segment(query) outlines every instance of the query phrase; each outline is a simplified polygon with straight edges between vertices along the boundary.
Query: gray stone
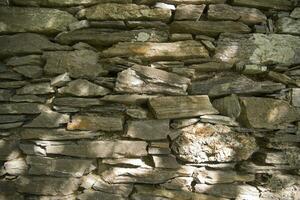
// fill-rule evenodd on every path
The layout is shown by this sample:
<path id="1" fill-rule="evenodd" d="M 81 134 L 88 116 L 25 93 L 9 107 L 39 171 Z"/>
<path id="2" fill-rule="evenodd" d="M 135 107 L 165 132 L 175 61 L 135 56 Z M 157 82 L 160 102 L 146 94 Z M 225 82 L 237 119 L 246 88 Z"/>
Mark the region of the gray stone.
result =
<path id="1" fill-rule="evenodd" d="M 128 121 L 127 129 L 126 134 L 125 136 L 133 138 L 143 139 L 144 140 L 156 140 L 167 139 L 167 137 L 170 131 L 169 128 L 169 120 L 144 120 L 140 121 Z"/>
<path id="2" fill-rule="evenodd" d="M 67 73 L 64 73 L 60 75 L 58 75 L 58 76 L 51 79 L 51 86 L 60 87 L 65 85 L 72 80 L 71 79 L 69 76 L 69 73 L 65 72 Z"/>
<path id="3" fill-rule="evenodd" d="M 157 2 L 159 3 L 155 3 L 154 7 L 157 8 L 167 9 L 172 10 L 176 10 L 176 7 L 174 5 L 163 3 Z"/>
<path id="4" fill-rule="evenodd" d="M 269 71 L 271 72 L 267 72 L 269 73 L 267 74 L 269 78 L 277 82 L 278 82 L 288 85 L 288 84 L 297 85 L 297 82 L 295 80 L 284 74 L 272 71 Z"/>
<path id="5" fill-rule="evenodd" d="M 99 100 L 100 99 L 94 98 L 87 98 L 69 97 L 61 97 L 57 98 L 57 97 L 53 100 L 53 104 L 59 106 L 64 106 L 77 107 L 82 108 L 86 107 L 99 105 L 103 105 L 104 103 Z"/>
<path id="6" fill-rule="evenodd" d="M 167 97 L 161 97 L 153 98 L 149 100 L 149 105 L 156 117 L 156 118 L 161 119 L 176 118 L 191 117 L 209 114 L 217 114 L 218 112 L 212 105 L 209 100 L 208 96 L 203 95 L 199 95 L 197 96 L 189 96 Z"/>
<path id="7" fill-rule="evenodd" d="M 30 195 L 28 198 L 28 200 L 76 200 L 76 195 L 72 194 L 68 195 L 60 196 L 62 195 L 56 196 L 50 196 L 42 195 L 44 196 L 36 195 Z"/>
<path id="8" fill-rule="evenodd" d="M 4 167 L 6 172 L 11 175 L 19 175 L 27 173 L 28 167 L 28 166 L 24 158 L 16 158 L 18 159 L 11 160 L 4 163 Z"/>
<path id="9" fill-rule="evenodd" d="M 19 146 L 19 147 L 22 151 L 24 154 L 28 155 L 45 156 L 46 156 L 46 152 L 45 148 L 44 148 L 40 146 L 28 143 L 21 143 Z"/>
<path id="10" fill-rule="evenodd" d="M 114 159 L 102 159 L 102 163 L 104 164 L 115 165 L 121 165 L 125 166 L 136 167 L 151 168 L 151 166 L 149 166 L 143 158 L 118 158 Z"/>
<path id="11" fill-rule="evenodd" d="M 292 105 L 296 107 L 300 107 L 300 89 L 298 88 L 293 88 L 292 91 Z"/>
<path id="12" fill-rule="evenodd" d="M 0 114 L 37 114 L 41 113 L 42 108 L 43 110 L 43 105 L 42 105 L 35 103 L 11 103 L 9 104 L 2 104 L 0 108 Z"/>
<path id="13" fill-rule="evenodd" d="M 77 196 L 77 199 L 82 200 L 100 200 L 98 199 L 105 200 L 127 200 L 127 198 L 120 195 L 118 195 L 110 193 L 103 192 L 97 191 L 85 191 L 85 192 Z"/>
<path id="14" fill-rule="evenodd" d="M 177 41 L 190 40 L 194 39 L 193 38 L 191 34 L 171 34 L 170 37 L 170 41 L 174 42 Z"/>
<path id="15" fill-rule="evenodd" d="M 139 157 L 147 155 L 146 146 L 147 148 L 147 143 L 143 141 L 131 141 L 125 140 L 103 141 L 99 141 L 96 140 L 92 141 L 80 141 L 76 143 L 61 142 L 57 143 L 45 142 L 46 154 L 57 154 L 77 157 L 98 158 L 111 158 L 132 157 Z"/>
<path id="16" fill-rule="evenodd" d="M 8 141 L 8 140 L 1 139 L 0 142 L 1 151 L 0 152 L 0 160 L 4 160 L 4 161 L 8 160 L 12 160 L 18 157 L 19 157 L 20 153 L 19 149 L 18 151 L 18 146 L 17 142 L 12 140 Z"/>
<path id="17" fill-rule="evenodd" d="M 213 106 L 220 112 L 220 114 L 228 116 L 234 119 L 235 119 L 240 116 L 241 111 L 241 107 L 239 101 L 238 96 L 234 94 L 230 95 L 223 98 L 217 99 L 212 102 Z"/>
<path id="18" fill-rule="evenodd" d="M 73 116 L 71 122 L 68 123 L 67 128 L 69 130 L 88 130 L 95 131 L 99 130 L 108 131 L 122 131 L 123 129 L 123 118 L 121 117 L 105 117 L 95 114 L 87 114 L 85 115 L 77 115 Z"/>
<path id="19" fill-rule="evenodd" d="M 22 122 L 14 122 L 14 123 L 0 124 L 0 129 L 10 129 L 19 127 L 24 123 Z"/>
<path id="20" fill-rule="evenodd" d="M 126 115 L 127 115 L 132 118 L 139 119 L 146 119 L 148 114 L 148 110 L 144 109 L 140 107 L 136 107 L 134 108 L 130 108 L 126 109 Z"/>
<path id="21" fill-rule="evenodd" d="M 277 165 L 287 165 L 293 167 L 299 167 L 300 165 L 300 155 L 299 157 L 300 149 L 298 148 L 292 148 L 277 152 L 263 152 L 258 155 L 257 158 L 258 159 L 264 163 L 268 164 Z"/>
<path id="22" fill-rule="evenodd" d="M 66 177 L 70 176 L 75 177 L 82 177 L 86 172 L 87 174 L 91 168 L 92 170 L 92 160 L 79 159 L 61 158 L 54 158 L 35 156 L 27 156 L 26 161 L 29 166 L 30 166 L 29 171 L 28 173 L 32 175 L 44 175 L 60 177 Z"/>
<path id="23" fill-rule="evenodd" d="M 239 126 L 239 124 L 233 119 L 229 117 L 218 115 L 202 115 L 204 116 L 200 116 L 200 121 L 203 122 L 215 124 L 221 124 L 229 126 Z"/>
<path id="24" fill-rule="evenodd" d="M 162 2 L 165 2 L 178 5 L 183 4 L 218 4 L 225 3 L 225 0 L 162 0 Z"/>
<path id="25" fill-rule="evenodd" d="M 267 0 L 263 1 L 259 0 L 233 0 L 233 5 L 237 5 L 242 6 L 259 8 L 263 9 L 267 9 L 284 10 L 290 10 L 293 8 L 293 4 L 292 1 L 280 0 L 275 0 L 277 1 L 271 0 Z"/>
<path id="26" fill-rule="evenodd" d="M 42 76 L 43 70 L 40 66 L 29 65 L 26 65 L 22 66 L 18 66 L 13 68 L 13 70 L 19 73 L 20 74 L 24 75 L 25 77 L 32 78 L 40 78 Z"/>
<path id="27" fill-rule="evenodd" d="M 246 25 L 240 22 L 226 21 L 175 21 L 170 25 L 170 29 L 171 33 L 184 33 L 197 34 L 201 34 L 215 37 L 219 35 L 221 33 L 227 32 L 232 33 L 250 33 L 251 29 Z"/>
<path id="28" fill-rule="evenodd" d="M 27 55 L 29 56 L 13 57 L 7 60 L 6 65 L 11 66 L 21 66 L 26 65 L 41 66 L 43 63 L 40 55 Z"/>
<path id="29" fill-rule="evenodd" d="M 209 63 L 194 64 L 189 66 L 189 68 L 194 69 L 198 72 L 214 72 L 223 71 L 227 71 L 231 70 L 233 66 L 231 64 L 215 62 L 207 62 Z"/>
<path id="30" fill-rule="evenodd" d="M 285 34 L 300 35 L 300 20 L 298 19 L 293 19 L 288 17 L 284 17 L 277 20 L 276 24 L 277 32 L 280 33 Z"/>
<path id="31" fill-rule="evenodd" d="M 134 56 L 143 60 L 148 61 L 171 60 L 179 60 L 195 58 L 203 58 L 209 57 L 208 51 L 205 48 L 200 42 L 190 40 L 188 41 L 184 41 L 169 43 L 158 43 L 144 42 L 134 43 L 122 42 L 115 45 L 105 50 L 101 54 L 101 56 L 106 57 L 127 57 Z"/>
<path id="32" fill-rule="evenodd" d="M 95 46 L 110 46 L 119 42 L 134 42 L 132 41 L 141 42 L 165 42 L 168 40 L 168 36 L 167 32 L 163 31 L 159 31 L 147 29 L 144 29 L 128 31 L 106 32 L 101 29 L 85 29 L 81 30 L 78 30 L 70 32 L 64 32 L 58 35 L 56 38 L 57 41 L 62 44 L 73 44 L 78 41 L 83 42 Z"/>
<path id="33" fill-rule="evenodd" d="M 11 97 L 10 100 L 10 101 L 15 102 L 26 102 L 35 103 L 33 102 L 41 103 L 45 103 L 46 99 L 47 98 L 37 96 L 35 95 L 15 95 Z"/>
<path id="34" fill-rule="evenodd" d="M 18 73 L 11 71 L 7 71 L 9 72 L 1 72 L 0 77 L 0 79 L 5 80 L 14 80 L 18 81 L 19 79 L 19 81 L 23 79 L 22 75 L 21 75 Z"/>
<path id="35" fill-rule="evenodd" d="M 127 27 L 131 29 L 133 29 L 138 28 L 136 29 L 145 28 L 143 29 L 153 28 L 157 29 L 166 30 L 168 29 L 168 25 L 166 23 L 159 21 L 127 21 L 126 24 Z"/>
<path id="36" fill-rule="evenodd" d="M 105 75 L 106 73 L 98 62 L 98 57 L 97 53 L 91 50 L 77 50 L 69 52 L 67 51 L 49 52 L 45 52 L 43 56 L 46 60 L 46 64 L 44 68 L 45 73 L 51 75 L 58 75 L 67 72 L 69 72 L 70 77 L 75 78 L 94 78 L 100 75 Z"/>
<path id="37" fill-rule="evenodd" d="M 13 91 L 12 90 L 0 89 L 0 101 L 9 101 L 12 95 L 13 95 Z"/>
<path id="38" fill-rule="evenodd" d="M 175 140 L 173 142 L 171 147 L 175 154 L 179 159 L 184 161 L 196 163 L 209 162 L 225 162 L 247 160 L 257 149 L 257 145 L 254 137 L 247 134 L 242 134 L 231 131 L 230 128 L 223 125 L 214 125 L 198 123 L 197 124 L 183 129 L 181 135 Z"/>
<path id="39" fill-rule="evenodd" d="M 178 119 L 172 120 L 172 122 L 170 126 L 174 129 L 177 129 L 186 127 L 194 124 L 198 122 L 199 121 L 201 120 L 198 118 L 189 118 L 187 119 Z"/>
<path id="40" fill-rule="evenodd" d="M 285 101 L 268 98 L 250 97 L 240 97 L 240 101 L 242 108 L 242 112 L 238 120 L 245 126 L 254 128 L 258 128 L 277 129 L 281 124 L 293 122 L 299 120 L 300 116 L 298 111 L 287 102 Z"/>
<path id="41" fill-rule="evenodd" d="M 177 190 L 192 191 L 192 183 L 194 180 L 194 178 L 192 177 L 177 177 L 175 178 L 170 180 L 163 184 L 162 183 L 162 187 L 168 189 L 173 190 Z"/>
<path id="42" fill-rule="evenodd" d="M 180 167 L 180 166 L 177 162 L 176 157 L 172 155 L 154 155 L 152 156 L 154 164 L 156 168 L 172 169 L 176 169 Z"/>
<path id="43" fill-rule="evenodd" d="M 156 94 L 160 94 L 160 93 L 164 94 L 179 95 L 186 94 L 187 87 L 190 82 L 190 79 L 176 75 L 176 74 L 166 72 L 162 70 L 156 69 L 150 67 L 138 65 L 135 65 L 129 69 L 125 70 L 118 74 L 118 77 L 115 85 L 115 89 L 117 92 L 128 93 L 137 93 Z"/>
<path id="44" fill-rule="evenodd" d="M 50 83 L 46 82 L 44 83 L 34 83 L 26 85 L 23 87 L 19 89 L 17 89 L 16 94 L 48 94 L 53 93 L 55 92 L 53 88 L 51 87 Z"/>
<path id="45" fill-rule="evenodd" d="M 300 19 L 300 8 L 298 7 L 297 7 L 291 12 L 290 17 L 298 19 Z"/>
<path id="46" fill-rule="evenodd" d="M 165 9 L 156 8 L 152 9 L 147 6 L 143 5 L 129 4 L 122 5 L 124 4 L 112 4 L 108 3 L 106 4 L 102 4 L 94 6 L 81 10 L 79 14 L 80 17 L 85 17 L 89 20 L 127 20 L 125 21 L 134 20 L 144 20 L 155 21 L 155 20 L 168 22 L 171 16 L 171 10 Z"/>
<path id="47" fill-rule="evenodd" d="M 76 79 L 76 80 L 69 82 L 66 86 L 59 89 L 58 88 L 58 93 L 62 94 L 66 94 L 75 96 L 84 97 L 100 96 L 104 96 L 109 93 L 110 93 L 110 90 L 101 86 L 88 81 L 89 80 L 81 79 Z"/>
<path id="48" fill-rule="evenodd" d="M 19 88 L 29 83 L 26 81 L 2 81 L 4 82 L 0 82 L 0 88 L 10 89 L 13 88 Z"/>
<path id="49" fill-rule="evenodd" d="M 43 177 L 34 176 L 30 177 L 22 176 L 17 179 L 17 191 L 23 193 L 33 194 L 40 195 L 68 195 L 74 193 L 78 188 L 80 181 L 79 179 L 71 178 L 65 178 Z"/>
<path id="50" fill-rule="evenodd" d="M 200 5 L 186 4 L 181 4 L 183 5 L 179 5 L 176 7 L 175 18 L 173 19 L 178 20 L 199 20 L 206 6 L 205 4 Z"/>
<path id="51" fill-rule="evenodd" d="M 20 122 L 22 122 L 26 120 L 26 118 L 27 120 L 26 115 L 0 115 L 0 124 L 5 123 Z"/>
<path id="52" fill-rule="evenodd" d="M 0 7 L 0 32 L 4 33 L 33 32 L 51 34 L 57 33 L 67 29 L 67 26 L 72 23 L 78 20 L 70 14 L 66 12 L 55 9 L 41 8 L 19 7 Z"/>
<path id="53" fill-rule="evenodd" d="M 70 26 L 68 26 L 70 31 L 72 31 L 86 28 L 90 27 L 89 21 L 87 20 L 80 20 L 82 21 L 78 21 L 71 24 L 68 25 Z"/>
<path id="54" fill-rule="evenodd" d="M 296 36 L 277 34 L 263 35 L 265 34 L 247 34 L 243 35 L 237 34 L 221 34 L 221 35 L 218 41 L 218 46 L 214 58 L 215 58 L 224 62 L 233 63 L 241 62 L 250 63 L 261 65 L 278 64 L 284 64 L 288 65 L 292 64 L 296 64 L 300 62 L 299 51 L 300 39 Z M 279 45 L 282 48 L 278 48 Z"/>
<path id="55" fill-rule="evenodd" d="M 143 104 L 147 102 L 149 98 L 152 98 L 156 96 L 147 95 L 129 94 L 125 94 L 123 95 L 107 95 L 100 99 L 103 101 L 116 103 L 120 103 L 124 104 L 131 105 Z"/>
<path id="56" fill-rule="evenodd" d="M 126 29 L 126 25 L 124 21 L 90 21 L 89 24 L 90 22 L 90 27 L 95 28 L 107 28 L 111 29 L 109 28 L 118 29 Z"/>

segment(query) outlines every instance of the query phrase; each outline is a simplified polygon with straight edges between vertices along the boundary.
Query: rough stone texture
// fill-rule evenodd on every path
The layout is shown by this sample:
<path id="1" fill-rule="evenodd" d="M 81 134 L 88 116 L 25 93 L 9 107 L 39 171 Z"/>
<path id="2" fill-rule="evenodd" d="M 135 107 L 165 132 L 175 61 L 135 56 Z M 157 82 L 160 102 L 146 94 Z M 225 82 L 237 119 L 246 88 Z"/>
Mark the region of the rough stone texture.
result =
<path id="1" fill-rule="evenodd" d="M 287 17 L 282 17 L 284 18 L 280 18 L 276 23 L 277 23 L 277 32 L 280 33 L 285 34 L 300 35 L 300 27 L 299 29 L 300 24 L 300 20 L 298 19 L 294 19 Z"/>
<path id="2" fill-rule="evenodd" d="M 0 108 L 0 114 L 37 114 L 41 113 L 41 111 L 44 107 L 43 105 L 35 103 L 12 103 L 8 104 L 2 104 Z"/>
<path id="3" fill-rule="evenodd" d="M 175 18 L 173 19 L 178 20 L 196 20 L 200 19 L 201 16 L 206 6 L 205 4 L 201 5 L 195 5 L 191 4 L 189 5 L 179 5 L 176 7 Z"/>
<path id="4" fill-rule="evenodd" d="M 11 7 L 0 7 L 0 33 L 8 33 L 29 32 L 33 32 L 51 34 L 60 32 L 66 30 L 68 25 L 78 20 L 72 16 L 72 15 L 66 12 L 54 9 L 40 8 L 33 8 Z"/>
<path id="5" fill-rule="evenodd" d="M 291 10 L 292 6 L 293 8 L 293 3 L 292 1 L 280 0 L 267 0 L 263 1 L 259 0 L 233 0 L 233 4 L 236 5 L 252 7 L 260 8 L 264 9 L 268 9 L 285 10 Z"/>
<path id="6" fill-rule="evenodd" d="M 16 141 L 9 141 L 1 139 L 0 142 L 0 150 L 1 148 L 0 155 L 0 160 L 11 160 L 16 158 L 20 155 L 20 151 L 18 150 L 17 143 Z"/>

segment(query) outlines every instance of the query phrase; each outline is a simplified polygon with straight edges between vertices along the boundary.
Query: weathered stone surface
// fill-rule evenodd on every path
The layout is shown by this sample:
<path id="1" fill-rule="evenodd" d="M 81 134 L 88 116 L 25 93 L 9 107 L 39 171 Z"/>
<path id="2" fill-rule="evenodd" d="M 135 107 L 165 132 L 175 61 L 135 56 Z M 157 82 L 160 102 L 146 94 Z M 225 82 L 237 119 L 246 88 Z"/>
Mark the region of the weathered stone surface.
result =
<path id="1" fill-rule="evenodd" d="M 65 72 L 67 73 L 64 73 L 60 75 L 58 75 L 58 76 L 51 79 L 51 86 L 60 87 L 64 86 L 65 85 L 72 80 L 71 79 L 69 76 L 69 73 Z"/>
<path id="2" fill-rule="evenodd" d="M 46 153 L 49 154 L 58 154 L 72 156 L 76 157 L 101 158 L 109 158 L 132 157 L 138 157 L 147 155 L 146 146 L 147 148 L 147 143 L 143 141 L 130 141 L 126 140 L 104 141 L 99 141 L 96 140 L 92 141 L 83 141 L 76 143 L 65 142 L 53 143 L 45 143 Z"/>
<path id="3" fill-rule="evenodd" d="M 215 37 L 217 36 L 221 33 L 227 32 L 232 33 L 250 33 L 251 29 L 246 25 L 240 22 L 226 21 L 174 21 L 170 26 L 170 31 L 173 33 L 182 33 L 201 34 Z"/>
<path id="4" fill-rule="evenodd" d="M 178 164 L 175 156 L 171 155 L 154 155 L 152 156 L 154 164 L 156 168 L 175 169 L 179 168 L 180 165 Z"/>
<path id="5" fill-rule="evenodd" d="M 176 74 L 166 72 L 162 70 L 156 69 L 150 67 L 138 65 L 134 65 L 134 66 L 118 74 L 118 77 L 115 86 L 115 90 L 119 92 L 125 93 L 139 93 L 154 94 L 158 94 L 162 93 L 163 94 L 180 95 L 185 94 L 189 83 L 190 83 L 190 79 L 176 75 Z"/>
<path id="6" fill-rule="evenodd" d="M 176 7 L 175 18 L 173 19 L 178 20 L 196 20 L 200 19 L 201 16 L 206 6 L 205 4 L 199 5 L 187 4 L 189 5 L 182 4 L 184 5 L 179 5 Z"/>
<path id="7" fill-rule="evenodd" d="M 300 107 L 300 89 L 298 88 L 293 88 L 292 91 L 292 105 L 296 107 Z"/>
<path id="8" fill-rule="evenodd" d="M 225 3 L 225 0 L 162 0 L 162 2 L 166 2 L 167 3 L 179 5 L 182 4 L 207 4 L 205 3 L 210 4 L 218 4 Z"/>
<path id="9" fill-rule="evenodd" d="M 81 79 L 76 79 L 76 80 L 69 82 L 66 86 L 59 89 L 58 90 L 59 93 L 62 94 L 67 94 L 75 96 L 83 97 L 102 96 L 106 95 L 106 94 L 110 93 L 110 90 L 101 86 L 88 81 L 89 80 Z"/>
<path id="10" fill-rule="evenodd" d="M 43 105 L 42 105 L 35 103 L 12 103 L 8 104 L 2 104 L 0 108 L 0 113 L 3 114 L 37 114 L 41 113 L 42 108 L 43 110 Z"/>
<path id="11" fill-rule="evenodd" d="M 289 34 L 296 35 L 300 35 L 300 20 L 298 19 L 293 19 L 288 17 L 284 17 L 277 20 L 276 25 L 277 31 L 278 33 Z"/>
<path id="12" fill-rule="evenodd" d="M 55 92 L 53 88 L 51 87 L 50 83 L 46 82 L 44 83 L 35 83 L 26 85 L 23 87 L 19 89 L 18 88 L 16 94 L 46 94 L 53 93 Z"/>
<path id="13" fill-rule="evenodd" d="M 7 60 L 6 65 L 11 66 L 19 66 L 28 65 L 39 66 L 43 64 L 42 60 L 40 55 L 27 55 L 29 56 L 13 57 Z"/>
<path id="14" fill-rule="evenodd" d="M 22 122 L 16 122 L 14 123 L 0 124 L 0 129 L 10 129 L 19 127 L 24 123 Z"/>
<path id="15" fill-rule="evenodd" d="M 117 200 L 127 200 L 127 198 L 122 196 L 110 193 L 103 192 L 97 191 L 85 191 L 85 192 L 77 196 L 77 199 L 82 200 L 100 200 L 98 199 L 105 200 L 112 200 L 110 199 Z"/>
<path id="16" fill-rule="evenodd" d="M 287 85 L 289 84 L 293 85 L 297 85 L 297 82 L 295 80 L 288 76 L 284 74 L 272 71 L 269 71 L 267 75 L 268 75 L 269 78 L 277 82 L 279 82 Z"/>
<path id="17" fill-rule="evenodd" d="M 213 20 L 225 20 L 240 21 L 247 24 L 256 24 L 266 22 L 267 18 L 260 10 L 253 8 L 235 7 L 225 4 L 217 4 L 215 5 L 209 5 L 208 14 L 208 19 Z"/>
<path id="18" fill-rule="evenodd" d="M 7 173 L 11 175 L 18 175 L 25 174 L 27 172 L 28 168 L 28 166 L 24 158 L 16 158 L 18 159 L 11 160 L 4 163 L 4 168 L 6 172 Z"/>
<path id="19" fill-rule="evenodd" d="M 178 60 L 196 58 L 209 57 L 208 51 L 205 48 L 200 42 L 194 41 L 183 41 L 185 42 L 161 43 L 142 42 L 136 43 L 130 43 L 126 42 L 120 43 L 102 52 L 100 56 L 109 57 L 113 57 L 124 56 L 128 57 L 131 56 L 135 56 L 143 60 L 149 61 L 168 60 Z"/>
<path id="20" fill-rule="evenodd" d="M 2 46 L 0 50 L 0 57 L 4 57 L 20 55 L 29 54 L 41 54 L 43 50 L 70 50 L 70 47 L 64 46 L 59 45 L 51 42 L 44 36 L 32 33 L 19 33 L 21 34 L 10 35 L 6 35 L 0 36 L 0 42 Z"/>
<path id="21" fill-rule="evenodd" d="M 73 78 L 94 78 L 100 75 L 106 74 L 102 67 L 98 62 L 98 56 L 96 52 L 89 50 L 78 50 L 74 51 L 71 51 L 45 52 L 43 56 L 46 60 L 46 64 L 44 68 L 46 74 L 53 75 L 58 75 L 69 71 L 69 75 Z"/>
<path id="22" fill-rule="evenodd" d="M 300 8 L 298 7 L 297 7 L 291 12 L 290 17 L 298 19 L 300 19 Z"/>
<path id="23" fill-rule="evenodd" d="M 126 134 L 125 136 L 133 138 L 137 138 L 145 140 L 157 140 L 166 139 L 170 131 L 169 128 L 169 120 L 143 120 L 141 121 L 128 121 L 127 129 Z"/>
<path id="24" fill-rule="evenodd" d="M 60 177 L 66 177 L 70 176 L 75 177 L 81 177 L 86 173 L 88 173 L 91 168 L 92 162 L 92 160 L 77 159 L 63 158 L 52 158 L 46 157 L 32 156 L 28 156 L 26 159 L 27 164 L 30 166 L 29 170 L 29 174 L 34 175 L 46 175 Z"/>
<path id="25" fill-rule="evenodd" d="M 108 4 L 102 4 L 90 7 L 80 11 L 80 16 L 85 17 L 90 20 L 143 20 L 156 21 L 154 20 L 163 21 L 169 21 L 169 20 L 171 16 L 171 11 L 167 9 L 163 9 L 157 8 L 152 9 L 147 6 L 143 5 L 129 4 L 122 5 L 122 4 L 113 4 L 106 3 Z"/>
<path id="26" fill-rule="evenodd" d="M 31 65 L 25 65 L 23 66 L 18 66 L 13 68 L 13 70 L 19 73 L 20 74 L 24 75 L 25 77 L 32 78 L 37 78 L 41 77 L 43 73 L 43 69 L 39 66 Z"/>
<path id="27" fill-rule="evenodd" d="M 56 196 L 42 195 L 44 196 L 36 195 L 30 195 L 28 198 L 28 200 L 76 200 L 76 196 L 75 194 L 71 194 L 69 195 L 65 195 L 61 196 L 63 195 Z"/>
<path id="28" fill-rule="evenodd" d="M 192 183 L 194 180 L 194 178 L 192 177 L 177 177 L 175 178 L 170 180 L 163 184 L 162 183 L 162 187 L 167 189 L 174 190 L 179 190 L 192 191 Z"/>
<path id="29" fill-rule="evenodd" d="M 32 194 L 43 195 L 66 195 L 74 193 L 78 188 L 80 181 L 79 179 L 71 178 L 65 178 L 43 177 L 29 177 L 23 176 L 18 178 L 17 183 L 17 191 L 19 192 Z"/>
<path id="30" fill-rule="evenodd" d="M 86 98 L 68 97 L 61 97 L 59 98 L 55 98 L 53 101 L 54 105 L 62 106 L 79 107 L 86 107 L 99 105 L 103 105 L 103 102 L 96 98 Z"/>
<path id="31" fill-rule="evenodd" d="M 199 95 L 195 96 L 189 96 L 167 97 L 163 97 L 151 98 L 149 101 L 149 105 L 153 111 L 157 119 L 177 118 L 190 117 L 203 115 L 210 114 L 217 114 L 218 112 L 212 105 L 209 100 L 208 96 L 202 95 Z"/>
<path id="32" fill-rule="evenodd" d="M 206 62 L 208 63 L 194 64 L 189 66 L 189 68 L 197 70 L 195 71 L 197 72 L 216 72 L 227 71 L 231 70 L 233 66 L 231 64 L 216 62 Z"/>
<path id="33" fill-rule="evenodd" d="M 35 129 L 28 128 L 24 128 L 26 129 L 17 130 L 16 133 L 20 135 L 20 138 L 25 140 L 29 139 L 30 140 L 34 139 L 43 140 L 74 140 L 79 139 L 94 138 L 98 136 L 103 135 L 103 133 L 99 132 L 79 131 L 68 131 L 64 129 L 51 129 L 33 128 Z"/>
<path id="34" fill-rule="evenodd" d="M 18 149 L 18 145 L 16 141 L 9 140 L 11 141 L 1 139 L 0 142 L 0 160 L 4 160 L 4 161 L 8 160 L 12 160 L 16 158 L 20 155 L 20 151 Z"/>
<path id="35" fill-rule="evenodd" d="M 241 107 L 240 105 L 238 96 L 234 94 L 230 95 L 223 98 L 217 99 L 212 102 L 213 105 L 220 113 L 221 114 L 228 116 L 235 119 L 240 116 L 241 111 Z"/>
<path id="36" fill-rule="evenodd" d="M 61 31 L 66 30 L 68 25 L 78 20 L 70 14 L 66 12 L 55 9 L 40 8 L 16 7 L 0 7 L 0 33 L 9 33 L 28 32 L 47 33 L 45 34 L 57 33 Z"/>
<path id="37" fill-rule="evenodd" d="M 145 109 L 140 107 L 133 107 L 135 108 L 130 108 L 126 109 L 126 115 L 132 118 L 137 119 L 147 119 L 148 113 L 149 113 L 148 110 Z"/>
<path id="38" fill-rule="evenodd" d="M 189 118 L 187 119 L 175 119 L 171 121 L 173 122 L 169 125 L 174 129 L 177 129 L 186 127 L 194 124 L 198 122 L 199 120 L 200 122 L 200 118 Z"/>
<path id="39" fill-rule="evenodd" d="M 67 128 L 69 130 L 88 130 L 95 131 L 99 130 L 108 131 L 122 131 L 123 129 L 123 119 L 120 117 L 104 117 L 99 115 L 93 114 L 88 114 L 84 115 L 76 115 L 72 117 L 72 121 L 68 123 Z"/>
<path id="40" fill-rule="evenodd" d="M 232 118 L 220 115 L 202 115 L 204 116 L 200 116 L 200 121 L 202 122 L 216 124 L 221 124 L 229 126 L 239 126 L 239 124 L 233 119 Z"/>
<path id="41" fill-rule="evenodd" d="M 283 151 L 277 152 L 261 152 L 261 153 L 257 155 L 257 159 L 258 159 L 264 163 L 276 165 L 287 165 L 293 167 L 299 167 L 300 165 L 300 155 L 299 157 L 300 149 L 298 148 L 290 148 L 292 149 L 287 149 Z"/>
<path id="42" fill-rule="evenodd" d="M 78 30 L 70 32 L 66 32 L 59 34 L 56 38 L 57 41 L 62 44 L 73 44 L 79 41 L 87 43 L 94 46 L 110 46 L 119 42 L 134 42 L 132 41 L 141 42 L 166 42 L 168 39 L 168 35 L 166 32 L 147 29 L 134 30 L 130 31 L 107 32 L 105 32 L 101 29 L 84 29 L 82 30 Z"/>
<path id="43" fill-rule="evenodd" d="M 0 101 L 9 101 L 12 95 L 13 95 L 13 91 L 12 90 L 0 89 Z"/>
<path id="44" fill-rule="evenodd" d="M 46 99 L 47 98 L 37 96 L 35 95 L 15 95 L 11 97 L 10 100 L 10 101 L 15 102 L 28 102 L 35 103 L 33 102 L 41 103 L 45 103 Z"/>
<path id="45" fill-rule="evenodd" d="M 22 151 L 24 154 L 31 155 L 42 156 L 46 156 L 46 150 L 40 146 L 34 144 L 24 143 L 20 143 L 19 147 Z"/>
<path id="46" fill-rule="evenodd" d="M 126 166 L 135 167 L 152 168 L 146 162 L 147 159 L 139 158 L 118 158 L 114 159 L 102 159 L 102 163 L 104 164 L 115 165 L 121 165 Z"/>
<path id="47" fill-rule="evenodd" d="M 237 5 L 244 6 L 260 8 L 264 9 L 268 9 L 285 10 L 290 10 L 293 8 L 293 4 L 292 1 L 280 0 L 275 0 L 277 1 L 271 0 L 267 0 L 263 1 L 259 0 L 233 0 L 233 5 Z"/>
<path id="48" fill-rule="evenodd" d="M 182 134 L 173 142 L 172 147 L 173 150 L 179 159 L 190 162 L 198 163 L 205 162 L 225 162 L 245 160 L 249 158 L 257 149 L 255 138 L 251 136 L 246 134 L 242 134 L 231 131 L 230 128 L 222 125 L 214 125 L 198 123 L 198 124 L 182 129 Z"/>
<path id="49" fill-rule="evenodd" d="M 296 36 L 276 34 L 265 35 L 263 34 L 248 34 L 244 35 L 234 34 L 221 34 L 221 35 L 218 41 L 218 47 L 216 51 L 215 58 L 224 62 L 233 63 L 241 62 L 266 65 L 265 64 L 294 64 L 300 62 L 299 51 L 300 39 Z M 278 48 L 279 45 L 282 48 Z"/>
<path id="50" fill-rule="evenodd" d="M 27 120 L 26 115 L 0 115 L 0 124 L 5 123 L 20 122 L 22 122 L 26 120 L 26 118 Z"/>
<path id="51" fill-rule="evenodd" d="M 29 83 L 26 81 L 2 81 L 4 82 L 0 82 L 0 88 L 10 89 L 11 88 L 19 88 Z"/>
<path id="52" fill-rule="evenodd" d="M 19 81 L 23 79 L 22 75 L 19 74 L 15 72 L 11 71 L 7 71 L 5 72 L 1 72 L 0 77 L 1 80 L 12 80 Z"/>
<path id="53" fill-rule="evenodd" d="M 299 120 L 300 116 L 298 111 L 287 102 L 285 101 L 268 98 L 250 97 L 241 97 L 240 100 L 242 108 L 242 112 L 238 120 L 245 126 L 255 128 L 261 128 L 274 129 L 278 128 L 281 124 L 293 122 Z"/>

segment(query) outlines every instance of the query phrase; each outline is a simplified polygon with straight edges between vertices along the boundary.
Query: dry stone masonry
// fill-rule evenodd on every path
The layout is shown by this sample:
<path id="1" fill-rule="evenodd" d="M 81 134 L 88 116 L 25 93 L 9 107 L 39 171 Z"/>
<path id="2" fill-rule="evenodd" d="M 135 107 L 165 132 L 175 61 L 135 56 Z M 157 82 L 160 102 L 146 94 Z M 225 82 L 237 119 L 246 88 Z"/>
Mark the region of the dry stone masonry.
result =
<path id="1" fill-rule="evenodd" d="M 0 200 L 258 200 L 300 200 L 300 2 L 296 0 L 0 0 Z"/>

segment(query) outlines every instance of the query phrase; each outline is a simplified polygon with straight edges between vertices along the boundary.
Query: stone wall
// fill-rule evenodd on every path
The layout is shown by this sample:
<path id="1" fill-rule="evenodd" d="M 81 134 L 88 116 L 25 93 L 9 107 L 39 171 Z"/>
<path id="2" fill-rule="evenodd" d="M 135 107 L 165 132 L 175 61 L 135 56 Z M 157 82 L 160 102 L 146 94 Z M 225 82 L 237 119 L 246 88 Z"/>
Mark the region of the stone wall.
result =
<path id="1" fill-rule="evenodd" d="M 163 0 L 158 2 L 154 0 L 0 0 L 0 200 L 70 200 L 74 199 L 85 200 L 227 200 L 231 199 L 248 200 L 296 200 L 300 198 L 300 6 L 297 0 Z"/>

